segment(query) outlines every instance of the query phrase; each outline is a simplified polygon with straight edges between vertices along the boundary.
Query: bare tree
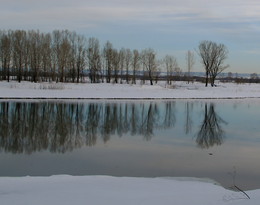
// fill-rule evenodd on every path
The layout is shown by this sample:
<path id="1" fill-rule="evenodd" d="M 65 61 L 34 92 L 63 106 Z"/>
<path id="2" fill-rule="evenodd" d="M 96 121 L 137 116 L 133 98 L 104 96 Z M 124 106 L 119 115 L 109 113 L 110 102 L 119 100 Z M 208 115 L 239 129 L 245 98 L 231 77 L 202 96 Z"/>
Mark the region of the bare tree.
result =
<path id="1" fill-rule="evenodd" d="M 132 83 L 135 84 L 136 84 L 136 72 L 138 71 L 140 64 L 140 55 L 138 51 L 139 50 L 133 50 L 132 65 L 133 70 L 133 74 Z"/>
<path id="2" fill-rule="evenodd" d="M 113 53 L 113 49 L 112 42 L 111 44 L 108 40 L 104 47 L 103 51 L 103 55 L 105 59 L 106 73 L 106 82 L 109 83 L 110 83 L 111 79 L 112 69 L 112 63 Z"/>
<path id="3" fill-rule="evenodd" d="M 150 48 L 143 50 L 142 53 L 142 63 L 145 70 L 148 74 L 149 82 L 150 80 L 150 85 L 154 85 L 153 84 L 154 73 L 158 70 L 157 69 L 156 54 L 154 50 Z"/>
<path id="4" fill-rule="evenodd" d="M 125 64 L 125 60 L 126 52 L 125 48 L 121 48 L 120 53 L 119 51 L 120 61 L 120 74 L 121 78 L 120 82 L 122 85 L 123 82 L 123 78 L 122 80 L 123 76 L 123 72 Z"/>
<path id="5" fill-rule="evenodd" d="M 60 51 L 59 60 L 59 66 L 60 82 L 65 82 L 66 80 L 66 75 L 68 68 L 69 59 L 71 50 L 71 45 L 68 38 L 69 33 L 68 35 L 67 31 L 63 31 L 65 32 L 62 32 L 62 37 L 60 47 L 59 53 Z"/>
<path id="6" fill-rule="evenodd" d="M 126 76 L 126 82 L 128 85 L 129 81 L 129 71 L 132 59 L 133 55 L 132 57 L 132 53 L 130 49 L 126 49 L 125 62 Z"/>
<path id="7" fill-rule="evenodd" d="M 98 39 L 94 38 L 90 38 L 88 41 L 88 43 L 87 56 L 90 75 L 90 79 L 92 83 L 95 83 L 99 81 L 99 77 L 101 73 L 101 65 L 100 52 L 100 48 Z"/>
<path id="8" fill-rule="evenodd" d="M 195 63 L 194 53 L 193 52 L 189 50 L 186 54 L 187 69 L 188 71 L 188 84 L 190 81 L 190 73 L 193 67 L 193 66 Z"/>
<path id="9" fill-rule="evenodd" d="M 21 30 L 17 30 L 13 33 L 12 37 L 13 43 L 13 65 L 14 71 L 17 77 L 18 82 L 21 82 L 24 65 L 25 46 L 26 32 Z"/>
<path id="10" fill-rule="evenodd" d="M 174 74 L 174 73 L 178 67 L 177 59 L 173 56 L 166 55 L 164 59 L 163 58 L 163 62 L 164 62 L 167 74 L 167 84 L 171 85 Z"/>
<path id="11" fill-rule="evenodd" d="M 30 50 L 30 40 L 28 34 L 28 32 L 26 32 L 26 36 L 24 40 L 25 40 L 24 46 L 25 44 L 24 53 L 24 63 L 23 76 L 24 80 L 28 80 L 28 79 L 30 72 L 29 68 L 30 60 L 29 62 Z"/>
<path id="12" fill-rule="evenodd" d="M 118 83 L 118 76 L 120 64 L 120 53 L 115 49 L 113 49 L 112 54 L 112 65 L 114 77 L 114 82 L 117 83 Z"/>
<path id="13" fill-rule="evenodd" d="M 41 47 L 42 63 L 42 76 L 41 76 L 44 81 L 47 81 L 48 79 L 51 80 L 49 77 L 50 77 L 51 59 L 52 52 L 51 45 L 51 35 L 49 34 L 42 35 L 44 34 L 41 35 L 42 43 Z"/>
<path id="14" fill-rule="evenodd" d="M 30 55 L 29 59 L 30 63 L 31 77 L 32 75 L 31 81 L 36 82 L 39 80 L 39 76 L 41 68 L 41 56 L 42 58 L 41 49 L 41 39 L 39 31 L 30 31 L 28 35 L 31 43 L 30 44 Z"/>
<path id="15" fill-rule="evenodd" d="M 224 44 L 218 44 L 214 42 L 210 41 L 202 41 L 199 45 L 199 49 L 198 54 L 201 58 L 202 59 L 202 63 L 204 66 L 206 74 L 206 82 L 205 86 L 209 85 L 208 84 L 209 76 L 210 78 L 212 88 L 215 84 L 214 83 L 217 76 L 219 74 L 228 67 L 230 66 L 226 65 L 223 65 L 225 60 L 226 60 L 228 54 L 228 50 Z"/>
<path id="16" fill-rule="evenodd" d="M 71 79 L 73 83 L 75 82 L 77 75 L 76 67 L 77 67 L 76 63 L 77 55 L 77 51 L 78 47 L 77 42 L 77 34 L 74 32 L 73 32 L 69 34 L 69 37 L 68 37 L 71 48 L 70 51 L 68 58 L 69 58 L 68 61 L 67 65 L 68 67 L 68 77 L 70 81 Z"/>
<path id="17" fill-rule="evenodd" d="M 9 32 L 1 32 L 0 49 L 0 57 L 2 72 L 2 78 L 3 80 L 7 80 L 9 83 L 10 77 L 10 72 L 11 62 L 12 44 L 11 35 L 11 31 L 7 31 Z"/>
<path id="18" fill-rule="evenodd" d="M 83 71 L 86 66 L 86 56 L 87 54 L 85 46 L 85 40 L 84 36 L 77 36 L 76 39 L 76 46 L 77 44 L 76 54 L 75 59 L 76 57 L 76 65 L 77 79 L 77 83 L 79 83 L 80 78 L 83 73 Z M 95 71 L 96 69 L 98 74 L 99 73 L 100 75 L 101 70 L 100 53 L 99 43 L 97 39 L 96 47 L 94 48 L 96 49 L 95 56 Z M 97 75 L 98 80 L 99 79 L 99 75 Z"/>

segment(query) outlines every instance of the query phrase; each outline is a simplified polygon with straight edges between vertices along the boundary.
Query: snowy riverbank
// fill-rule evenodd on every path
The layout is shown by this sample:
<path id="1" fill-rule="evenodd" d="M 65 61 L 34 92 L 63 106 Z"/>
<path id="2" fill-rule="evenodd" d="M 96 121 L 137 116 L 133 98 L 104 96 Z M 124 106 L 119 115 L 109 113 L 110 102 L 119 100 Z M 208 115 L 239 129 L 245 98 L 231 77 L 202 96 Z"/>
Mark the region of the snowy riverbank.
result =
<path id="1" fill-rule="evenodd" d="M 202 98 L 209 99 L 242 98 L 260 98 L 260 84 L 246 84 L 224 83 L 217 84 L 217 87 L 205 87 L 205 85 L 201 83 L 188 84 L 185 82 L 176 82 L 171 86 L 166 86 L 165 82 L 160 82 L 159 84 L 151 86 L 138 84 L 134 85 L 128 84 L 108 84 L 104 83 L 100 84 L 92 84 L 86 83 L 76 84 L 68 83 L 64 84 L 58 83 L 36 83 L 24 82 L 20 83 L 14 82 L 0 82 L 0 98 L 17 98 L 15 99 L 26 98 L 61 99 L 204 99 Z"/>
<path id="2" fill-rule="evenodd" d="M 248 191 L 249 199 L 241 192 L 234 192 L 212 183 L 191 178 L 184 179 L 178 178 L 139 178 L 121 177 L 99 176 L 71 176 L 59 175 L 61 176 L 41 177 L 8 177 L 0 178 L 0 191 L 1 205 L 25 205 L 32 204 L 43 205 L 47 204 L 60 205 L 76 205 L 91 204 L 100 205 L 104 204 L 109 205 L 134 205 L 138 204 L 147 205 L 169 204 L 170 205 L 174 204 L 211 205 L 233 204 L 240 205 L 254 205 L 259 204 L 260 198 L 260 190 Z"/>

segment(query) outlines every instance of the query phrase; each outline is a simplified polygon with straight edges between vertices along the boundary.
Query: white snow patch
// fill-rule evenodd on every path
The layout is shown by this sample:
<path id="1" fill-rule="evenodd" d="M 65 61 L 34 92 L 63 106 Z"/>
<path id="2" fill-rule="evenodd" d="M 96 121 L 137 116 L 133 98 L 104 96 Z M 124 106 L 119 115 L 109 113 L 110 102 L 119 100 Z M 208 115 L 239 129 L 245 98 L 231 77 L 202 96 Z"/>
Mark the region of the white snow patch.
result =
<path id="1" fill-rule="evenodd" d="M 100 205 L 104 204 L 109 205 L 134 205 L 138 204 L 147 205 L 156 205 L 161 204 L 166 205 L 179 204 L 206 205 L 210 204 L 214 205 L 231 204 L 246 204 L 250 205 L 259 203 L 260 197 L 260 190 L 249 191 L 248 194 L 252 197 L 249 199 L 242 193 L 224 189 L 224 188 L 215 184 L 194 179 L 184 178 L 180 179 L 176 178 L 145 178 L 123 177 L 99 176 L 73 176 L 59 175 L 61 176 L 39 177 L 0 177 L 0 193 L 1 205 L 26 205 L 30 204 L 45 205 L 47 204 L 52 205 L 76 205 L 91 204 Z"/>
<path id="2" fill-rule="evenodd" d="M 175 82 L 173 86 L 166 86 L 164 81 L 156 85 L 144 85 L 138 84 L 134 85 L 130 84 L 110 84 L 102 83 L 98 84 L 82 83 L 78 84 L 74 83 L 36 83 L 24 82 L 20 83 L 14 82 L 0 82 L 0 98 L 38 98 L 55 99 L 59 98 L 66 99 L 200 99 L 205 98 L 203 99 L 244 98 L 260 98 L 260 84 L 246 84 L 224 83 L 220 84 L 216 87 L 207 87 L 202 83 L 187 84 L 186 82 Z"/>

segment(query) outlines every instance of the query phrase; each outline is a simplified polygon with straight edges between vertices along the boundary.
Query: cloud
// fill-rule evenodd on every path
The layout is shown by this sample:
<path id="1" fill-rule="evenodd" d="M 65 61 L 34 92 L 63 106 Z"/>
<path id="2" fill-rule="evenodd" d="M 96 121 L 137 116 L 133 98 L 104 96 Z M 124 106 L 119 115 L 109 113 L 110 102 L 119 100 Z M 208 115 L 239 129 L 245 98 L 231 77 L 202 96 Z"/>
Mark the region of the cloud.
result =
<path id="1" fill-rule="evenodd" d="M 260 4 L 258 1 L 250 0 L 245 1 L 239 0 L 221 0 L 217 1 L 205 0 L 146 0 L 112 0 L 108 1 L 104 0 L 55 0 L 57 1 L 49 0 L 42 1 L 28 0 L 2 0 L 3 2 L 0 9 L 0 18 L 5 20 L 5 24 L 14 25 L 17 21 L 17 24 L 34 24 L 38 21 L 39 28 L 42 23 L 50 25 L 67 22 L 68 27 L 73 26 L 69 24 L 74 22 L 74 28 L 78 22 L 84 21 L 87 24 L 99 23 L 101 25 L 105 23 L 113 21 L 122 22 L 134 22 L 137 24 L 157 23 L 168 24 L 172 24 L 173 21 L 181 23 L 217 23 L 227 22 L 234 23 L 247 22 L 260 19 L 260 12 L 259 14 Z"/>
<path id="2" fill-rule="evenodd" d="M 56 29 L 68 29 L 78 31 L 86 30 L 91 31 L 98 30 L 104 32 L 118 32 L 114 27 L 121 28 L 120 32 L 128 33 L 133 31 L 138 32 L 149 32 L 165 34 L 181 34 L 186 35 L 190 33 L 193 37 L 201 35 L 202 40 L 205 35 L 215 35 L 234 36 L 248 35 L 253 36 L 259 35 L 260 29 L 259 25 L 260 17 L 260 2 L 257 0 L 220 0 L 216 1 L 210 0 L 122 0 L 55 0 L 36 1 L 34 0 L 1 0 L 2 2 L 0 9 L 0 25 L 2 29 L 37 29 L 49 31 Z"/>
<path id="3" fill-rule="evenodd" d="M 217 1 L 205 0 L 170 0 L 112 0 L 108 1 L 104 0 L 85 0 L 58 0 L 54 1 L 50 0 L 41 1 L 27 0 L 22 1 L 18 0 L 3 0 L 4 3 L 1 6 L 1 17 L 9 14 L 9 16 L 18 14 L 22 15 L 27 19 L 33 15 L 37 20 L 41 18 L 55 18 L 56 21 L 65 19 L 84 20 L 88 22 L 92 21 L 99 22 L 105 22 L 114 20 L 121 21 L 153 22 L 182 21 L 209 22 L 242 22 L 256 20 L 260 20 L 260 12 L 259 14 L 260 5 L 257 1 L 251 0 L 244 1 L 240 0 L 221 0 Z M 32 22 L 35 19 L 31 19 Z"/>

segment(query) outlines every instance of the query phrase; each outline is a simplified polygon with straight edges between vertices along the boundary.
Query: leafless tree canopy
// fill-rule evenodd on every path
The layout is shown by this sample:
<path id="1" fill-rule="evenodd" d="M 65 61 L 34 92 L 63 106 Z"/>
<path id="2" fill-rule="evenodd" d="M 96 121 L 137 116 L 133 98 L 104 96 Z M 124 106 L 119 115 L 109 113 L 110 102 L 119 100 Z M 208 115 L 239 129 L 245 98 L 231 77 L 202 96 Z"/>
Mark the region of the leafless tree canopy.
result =
<path id="1" fill-rule="evenodd" d="M 224 61 L 227 59 L 228 51 L 225 45 L 223 44 L 218 44 L 214 42 L 210 41 L 203 41 L 199 44 L 199 48 L 198 55 L 201 57 L 202 63 L 204 66 L 206 74 L 206 87 L 208 84 L 209 77 L 211 82 L 211 86 L 214 86 L 214 83 L 217 76 L 219 74 L 226 69 L 230 65 L 224 65 Z"/>
<path id="2" fill-rule="evenodd" d="M 166 55 L 164 59 L 163 58 L 163 62 L 164 62 L 167 74 L 167 82 L 170 86 L 172 83 L 172 81 L 175 74 L 178 70 L 179 67 L 178 66 L 177 60 L 174 56 Z"/>
<path id="3" fill-rule="evenodd" d="M 147 72 L 149 80 L 151 85 L 153 85 L 154 75 L 154 74 L 157 70 L 156 54 L 154 50 L 150 48 L 143 50 L 142 54 L 142 62 L 144 70 L 145 71 Z"/>

